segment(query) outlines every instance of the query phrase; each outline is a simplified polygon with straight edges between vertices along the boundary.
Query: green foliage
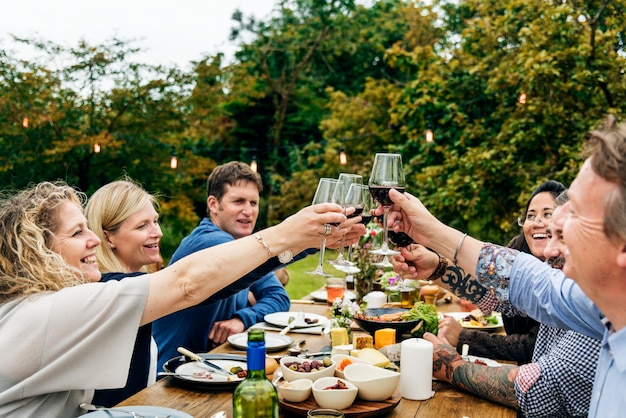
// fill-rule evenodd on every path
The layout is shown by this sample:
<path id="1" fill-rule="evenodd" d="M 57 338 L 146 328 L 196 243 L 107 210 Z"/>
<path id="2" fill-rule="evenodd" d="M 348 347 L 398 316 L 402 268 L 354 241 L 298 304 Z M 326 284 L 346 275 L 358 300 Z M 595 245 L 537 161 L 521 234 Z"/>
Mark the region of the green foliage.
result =
<path id="1" fill-rule="evenodd" d="M 547 178 L 570 184 L 580 164 L 578 152 L 587 131 L 597 126 L 605 114 L 625 115 L 626 97 L 623 15 L 626 0 L 596 2 L 527 0 L 434 2 L 380 0 L 365 6 L 352 0 L 282 0 L 268 21 L 256 21 L 239 12 L 234 15 L 233 39 L 241 41 L 235 63 L 225 67 L 221 53 L 195 63 L 192 73 L 132 61 L 139 49 L 130 42 L 114 39 L 95 46 L 84 42 L 68 49 L 43 40 L 19 40 L 37 48 L 47 60 L 23 62 L 0 50 L 0 183 L 18 189 L 34 181 L 64 179 L 88 193 L 126 174 L 160 196 L 165 233 L 164 254 L 205 215 L 205 178 L 216 165 L 232 160 L 257 160 L 265 184 L 258 227 L 274 224 L 310 202 L 319 177 L 335 177 L 342 171 L 368 176 L 375 152 L 398 152 L 403 155 L 409 192 L 419 197 L 441 220 L 483 239 L 504 243 L 518 230 L 514 222 L 531 190 Z M 348 154 L 348 165 L 340 166 L 337 157 L 342 147 Z M 173 152 L 179 159 L 177 170 L 168 167 Z M 427 128 L 435 132 L 432 144 L 423 139 Z M 93 152 L 96 143 L 101 146 L 101 153 Z"/>

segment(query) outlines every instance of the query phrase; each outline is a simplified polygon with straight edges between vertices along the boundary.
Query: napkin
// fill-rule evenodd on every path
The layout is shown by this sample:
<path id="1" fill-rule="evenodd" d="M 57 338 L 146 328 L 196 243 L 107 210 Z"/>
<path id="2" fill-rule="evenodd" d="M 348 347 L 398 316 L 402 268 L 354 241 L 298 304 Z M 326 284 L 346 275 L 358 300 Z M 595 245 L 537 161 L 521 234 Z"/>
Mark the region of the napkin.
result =
<path id="1" fill-rule="evenodd" d="M 401 370 L 400 385 L 401 396 L 407 399 L 416 400 L 425 400 L 431 398 L 434 394 L 432 387 L 433 344 L 421 338 L 411 338 L 401 342 L 400 365 Z"/>
<path id="2" fill-rule="evenodd" d="M 289 333 L 314 334 L 322 335 L 324 332 L 325 324 L 320 326 L 309 327 L 301 328 L 294 328 L 289 331 Z M 280 332 L 284 328 L 274 326 L 269 324 L 265 322 L 261 322 L 249 327 L 252 329 L 254 328 L 267 330 Z"/>

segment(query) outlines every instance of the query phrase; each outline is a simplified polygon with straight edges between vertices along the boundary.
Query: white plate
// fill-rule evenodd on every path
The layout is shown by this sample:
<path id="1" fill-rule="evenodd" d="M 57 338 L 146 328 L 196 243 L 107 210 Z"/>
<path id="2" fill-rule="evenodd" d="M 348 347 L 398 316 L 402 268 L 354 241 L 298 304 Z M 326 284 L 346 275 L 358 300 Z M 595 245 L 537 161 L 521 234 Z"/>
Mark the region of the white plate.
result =
<path id="1" fill-rule="evenodd" d="M 264 321 L 272 325 L 280 327 L 286 327 L 289 323 L 289 318 L 297 318 L 293 328 L 305 328 L 319 326 L 324 326 L 328 320 L 327 317 L 312 313 L 305 313 L 303 319 L 297 319 L 298 313 L 296 312 L 275 312 L 264 316 Z M 305 319 L 316 320 L 318 322 L 310 323 L 305 322 Z"/>
<path id="2" fill-rule="evenodd" d="M 181 365 L 176 368 L 175 371 L 180 379 L 197 382 L 205 382 L 217 385 L 227 383 L 238 382 L 244 380 L 244 378 L 240 378 L 235 375 L 231 376 L 227 376 L 219 373 L 210 372 L 208 366 L 205 367 L 202 363 L 192 361 Z M 226 370 L 229 370 L 234 367 L 240 367 L 245 370 L 248 366 L 245 362 L 233 360 L 215 360 L 211 359 L 210 361 L 215 364 Z M 193 375 L 201 372 L 202 376 L 195 377 Z"/>
<path id="3" fill-rule="evenodd" d="M 266 351 L 278 351 L 283 349 L 289 346 L 293 343 L 293 339 L 286 335 L 281 335 L 273 333 L 265 333 L 265 339 Z M 228 337 L 228 342 L 232 345 L 243 350 L 247 349 L 248 332 L 243 333 L 235 334 Z"/>
<path id="4" fill-rule="evenodd" d="M 477 360 L 484 362 L 487 366 L 492 367 L 499 367 L 502 365 L 501 364 L 494 360 L 488 358 L 480 357 L 469 355 L 468 358 L 469 362 L 474 362 Z"/>
<path id="5" fill-rule="evenodd" d="M 498 324 L 489 325 L 483 326 L 476 326 L 469 323 L 470 322 L 461 320 L 469 315 L 469 312 L 446 312 L 444 313 L 439 314 L 440 319 L 443 315 L 452 317 L 461 323 L 462 326 L 467 329 L 492 330 L 499 328 L 503 326 L 502 318 L 500 313 L 494 313 L 498 320 Z"/>
<path id="6" fill-rule="evenodd" d="M 117 408 L 117 409 L 134 412 L 138 414 L 148 416 L 146 417 L 155 416 L 170 416 L 170 418 L 193 418 L 193 416 L 181 411 L 169 408 L 153 406 L 125 406 Z M 114 410 L 102 411 L 95 411 L 82 416 L 91 418 L 128 418 L 131 416 L 127 413 L 119 412 Z"/>
<path id="7" fill-rule="evenodd" d="M 327 294 L 326 290 L 318 290 L 310 293 L 311 298 L 315 300 L 315 301 L 326 302 L 327 300 Z M 355 300 L 356 296 L 354 292 L 346 290 L 344 293 L 344 298 L 346 297 L 351 300 Z"/>

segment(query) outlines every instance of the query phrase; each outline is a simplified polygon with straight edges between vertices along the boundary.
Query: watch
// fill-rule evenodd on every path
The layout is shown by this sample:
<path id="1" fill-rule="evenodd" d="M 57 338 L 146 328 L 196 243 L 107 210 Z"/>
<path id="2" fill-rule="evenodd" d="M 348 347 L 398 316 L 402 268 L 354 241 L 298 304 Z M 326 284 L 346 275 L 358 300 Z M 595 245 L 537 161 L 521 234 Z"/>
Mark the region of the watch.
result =
<path id="1" fill-rule="evenodd" d="M 289 263 L 293 258 L 293 254 L 291 250 L 289 249 L 287 249 L 279 254 L 278 257 L 279 261 L 283 264 Z"/>

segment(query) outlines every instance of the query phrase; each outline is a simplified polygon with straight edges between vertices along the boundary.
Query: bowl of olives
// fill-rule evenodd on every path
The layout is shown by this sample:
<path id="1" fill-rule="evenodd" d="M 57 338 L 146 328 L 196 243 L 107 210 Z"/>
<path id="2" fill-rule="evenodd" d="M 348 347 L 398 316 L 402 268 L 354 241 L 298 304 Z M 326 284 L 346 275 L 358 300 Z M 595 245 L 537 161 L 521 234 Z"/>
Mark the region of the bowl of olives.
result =
<path id="1" fill-rule="evenodd" d="M 286 381 L 291 382 L 300 379 L 310 379 L 311 381 L 315 381 L 319 378 L 333 376 L 336 368 L 336 362 L 329 357 L 325 357 L 322 359 L 304 359 L 297 357 L 289 356 L 281 357 L 280 366 L 283 376 Z"/>

